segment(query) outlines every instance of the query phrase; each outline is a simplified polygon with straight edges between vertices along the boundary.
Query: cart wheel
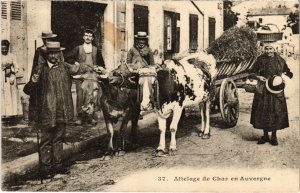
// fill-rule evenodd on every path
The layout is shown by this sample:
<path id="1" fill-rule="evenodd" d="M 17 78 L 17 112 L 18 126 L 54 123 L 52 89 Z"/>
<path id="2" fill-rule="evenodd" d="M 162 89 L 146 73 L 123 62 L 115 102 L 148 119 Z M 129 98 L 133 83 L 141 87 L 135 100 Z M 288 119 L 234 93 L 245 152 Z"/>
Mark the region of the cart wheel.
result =
<path id="1" fill-rule="evenodd" d="M 227 78 L 222 81 L 219 93 L 219 101 L 221 114 L 223 119 L 227 126 L 232 127 L 236 125 L 238 120 L 239 114 L 239 104 L 237 88 L 233 80 L 229 78 Z"/>

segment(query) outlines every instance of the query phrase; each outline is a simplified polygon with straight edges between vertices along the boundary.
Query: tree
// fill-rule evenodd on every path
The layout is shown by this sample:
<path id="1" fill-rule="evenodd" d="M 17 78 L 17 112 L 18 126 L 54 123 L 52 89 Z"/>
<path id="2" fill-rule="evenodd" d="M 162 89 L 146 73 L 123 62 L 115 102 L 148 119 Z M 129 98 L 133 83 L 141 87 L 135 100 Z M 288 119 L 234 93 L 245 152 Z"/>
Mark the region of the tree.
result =
<path id="1" fill-rule="evenodd" d="M 298 10 L 299 4 L 295 4 L 296 11 L 295 9 L 295 11 L 290 13 L 287 19 L 287 22 L 288 26 L 292 28 L 293 34 L 299 34 L 299 12 Z"/>
<path id="2" fill-rule="evenodd" d="M 239 13 L 234 12 L 231 10 L 232 4 L 232 2 L 230 1 L 224 1 L 223 6 L 224 10 L 223 8 L 223 14 L 224 18 L 223 19 L 224 23 L 223 27 L 224 25 L 224 31 L 230 28 L 231 27 L 235 26 L 237 24 L 238 18 Z"/>

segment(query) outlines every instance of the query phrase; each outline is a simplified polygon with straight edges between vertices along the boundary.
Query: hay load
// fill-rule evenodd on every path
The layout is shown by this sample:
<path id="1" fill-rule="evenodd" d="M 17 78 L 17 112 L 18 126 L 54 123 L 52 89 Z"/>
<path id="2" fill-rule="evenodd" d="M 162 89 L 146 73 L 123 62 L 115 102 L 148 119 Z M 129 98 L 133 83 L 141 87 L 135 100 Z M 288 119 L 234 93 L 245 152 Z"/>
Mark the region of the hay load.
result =
<path id="1" fill-rule="evenodd" d="M 230 61 L 234 63 L 239 61 L 248 60 L 256 56 L 257 54 L 257 37 L 254 31 L 250 28 L 246 26 L 241 26 L 243 27 L 233 27 L 227 30 L 217 39 L 213 42 L 212 42 L 211 46 L 206 49 L 208 53 L 213 55 L 218 61 L 223 60 Z"/>

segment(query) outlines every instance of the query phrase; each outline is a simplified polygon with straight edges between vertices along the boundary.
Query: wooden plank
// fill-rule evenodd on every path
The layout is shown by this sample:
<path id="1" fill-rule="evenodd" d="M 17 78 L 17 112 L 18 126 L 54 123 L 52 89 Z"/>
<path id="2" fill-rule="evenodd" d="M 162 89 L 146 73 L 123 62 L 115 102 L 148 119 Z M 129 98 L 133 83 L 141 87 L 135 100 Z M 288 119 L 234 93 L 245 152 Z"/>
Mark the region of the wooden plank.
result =
<path id="1" fill-rule="evenodd" d="M 242 68 L 244 61 L 243 61 L 241 62 L 240 62 L 235 71 L 234 74 L 238 74 Z"/>
<path id="2" fill-rule="evenodd" d="M 218 74 L 219 76 L 223 74 L 227 66 L 227 63 L 224 62 L 221 67 Z"/>
<path id="3" fill-rule="evenodd" d="M 252 69 L 255 63 L 257 58 L 253 58 L 250 62 L 249 69 L 250 71 Z"/>
<path id="4" fill-rule="evenodd" d="M 243 67 L 242 72 L 243 72 L 248 69 L 248 66 L 250 62 L 251 61 L 247 61 Z"/>
<path id="5" fill-rule="evenodd" d="M 230 62 L 229 64 L 228 62 L 227 65 L 225 69 L 224 70 L 223 75 L 228 75 L 228 72 L 231 66 Z"/>
<path id="6" fill-rule="evenodd" d="M 232 63 L 231 66 L 231 67 L 228 72 L 227 74 L 230 76 L 232 76 L 233 73 L 236 68 L 236 63 Z"/>
<path id="7" fill-rule="evenodd" d="M 236 80 L 245 78 L 251 75 L 251 73 L 243 73 L 233 76 L 230 77 L 230 78 L 235 81 Z M 217 86 L 221 85 L 221 84 L 224 79 L 219 79 L 215 81 L 215 86 Z"/>
<path id="8" fill-rule="evenodd" d="M 232 64 L 232 66 L 229 72 L 229 76 L 232 76 L 233 75 L 235 70 L 236 70 L 237 66 L 237 63 L 233 63 L 235 64 Z"/>

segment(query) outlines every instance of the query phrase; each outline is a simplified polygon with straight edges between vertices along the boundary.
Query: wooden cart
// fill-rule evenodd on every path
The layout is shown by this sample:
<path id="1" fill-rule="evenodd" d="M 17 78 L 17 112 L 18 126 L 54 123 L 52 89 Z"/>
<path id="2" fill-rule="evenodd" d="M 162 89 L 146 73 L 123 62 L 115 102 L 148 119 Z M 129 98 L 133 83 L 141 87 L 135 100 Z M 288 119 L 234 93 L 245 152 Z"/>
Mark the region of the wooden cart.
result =
<path id="1" fill-rule="evenodd" d="M 216 88 L 216 92 L 215 101 L 212 102 L 212 108 L 213 108 L 212 112 L 216 111 L 221 113 L 222 118 L 227 127 L 234 127 L 237 123 L 239 115 L 239 101 L 237 88 L 243 88 L 245 81 L 249 76 L 252 68 L 256 60 L 256 57 L 252 57 L 251 59 L 243 61 L 237 62 L 231 62 L 227 60 L 221 60 L 217 62 L 217 72 L 215 84 Z"/>

